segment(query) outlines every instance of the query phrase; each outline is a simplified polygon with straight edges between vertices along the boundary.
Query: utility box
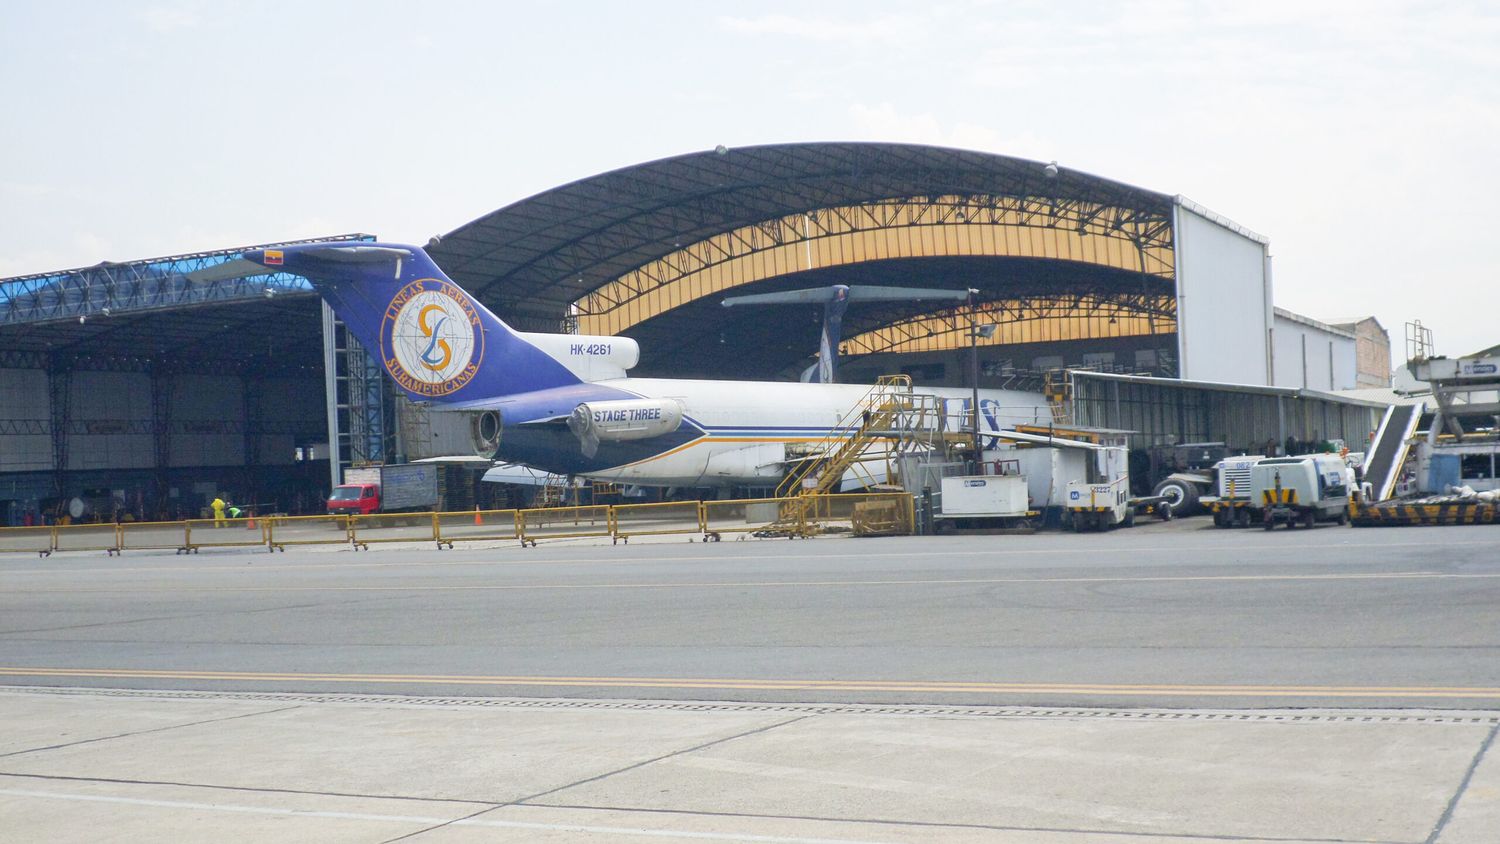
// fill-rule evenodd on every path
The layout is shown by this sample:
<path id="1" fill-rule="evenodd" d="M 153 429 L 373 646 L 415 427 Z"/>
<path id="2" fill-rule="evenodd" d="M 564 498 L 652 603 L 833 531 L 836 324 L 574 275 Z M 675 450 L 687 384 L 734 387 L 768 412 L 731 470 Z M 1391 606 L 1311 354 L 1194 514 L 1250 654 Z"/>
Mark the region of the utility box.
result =
<path id="1" fill-rule="evenodd" d="M 980 476 L 953 476 L 943 478 L 941 484 L 942 493 L 940 518 L 1020 518 L 1029 515 L 1027 478 L 1020 475 L 984 475 Z"/>

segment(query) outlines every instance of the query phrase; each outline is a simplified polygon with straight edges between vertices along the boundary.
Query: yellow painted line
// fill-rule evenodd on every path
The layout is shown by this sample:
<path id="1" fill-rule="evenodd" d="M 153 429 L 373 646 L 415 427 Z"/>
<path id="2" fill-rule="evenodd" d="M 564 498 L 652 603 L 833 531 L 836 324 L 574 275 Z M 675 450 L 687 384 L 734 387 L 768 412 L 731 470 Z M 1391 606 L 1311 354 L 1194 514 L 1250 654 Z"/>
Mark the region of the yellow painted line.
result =
<path id="1" fill-rule="evenodd" d="M 1500 579 L 1500 573 L 1448 573 L 1419 571 L 1360 574 L 1149 576 L 1133 577 L 979 578 L 849 580 L 641 582 L 425 585 L 229 586 L 128 586 L 88 588 L 10 589 L 7 594 L 157 592 L 359 592 L 486 591 L 696 589 L 737 588 L 929 586 L 1136 583 L 1193 582 L 1309 582 L 1367 580 L 1443 580 Z"/>
<path id="2" fill-rule="evenodd" d="M 962 694 L 1055 694 L 1093 696 L 1199 696 L 1388 698 L 1393 697 L 1432 698 L 1500 699 L 1500 687 L 1426 686 L 1336 686 L 1252 684 L 1242 685 L 1157 684 L 1019 683 L 927 681 L 613 677 L 374 674 L 117 669 L 0 667 L 0 676 L 93 679 L 150 679 L 154 680 L 394 684 L 482 686 L 630 688 L 697 690 L 736 690 L 957 693 Z"/>

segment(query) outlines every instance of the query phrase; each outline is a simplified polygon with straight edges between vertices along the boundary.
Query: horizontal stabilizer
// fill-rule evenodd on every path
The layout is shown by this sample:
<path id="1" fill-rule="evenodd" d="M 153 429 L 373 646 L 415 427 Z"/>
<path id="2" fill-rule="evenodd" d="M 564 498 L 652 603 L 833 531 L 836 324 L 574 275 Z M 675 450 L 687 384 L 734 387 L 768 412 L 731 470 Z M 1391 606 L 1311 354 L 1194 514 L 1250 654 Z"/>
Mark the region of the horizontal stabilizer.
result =
<path id="1" fill-rule="evenodd" d="M 839 291 L 839 287 L 824 287 L 775 293 L 759 294 L 730 297 L 723 300 L 722 305 L 728 307 L 740 305 L 805 304 L 821 304 L 833 300 Z"/>
<path id="2" fill-rule="evenodd" d="M 963 301 L 969 297 L 967 291 L 942 289 L 859 285 L 849 287 L 849 298 L 851 302 L 936 300 Z"/>
<path id="3" fill-rule="evenodd" d="M 945 289 L 863 285 L 849 286 L 835 285 L 833 286 L 726 298 L 722 303 L 725 307 L 740 305 L 818 304 L 834 301 L 842 295 L 849 302 L 942 300 L 953 301 L 962 301 L 968 298 L 968 292 Z"/>
<path id="4" fill-rule="evenodd" d="M 324 246 L 303 249 L 301 254 L 316 259 L 349 263 L 376 263 L 409 257 L 413 254 L 411 250 L 397 247 L 359 245 L 361 246 Z"/>
<path id="5" fill-rule="evenodd" d="M 192 283 L 206 283 L 273 274 L 277 271 L 242 258 L 237 258 L 186 274 L 186 278 Z"/>

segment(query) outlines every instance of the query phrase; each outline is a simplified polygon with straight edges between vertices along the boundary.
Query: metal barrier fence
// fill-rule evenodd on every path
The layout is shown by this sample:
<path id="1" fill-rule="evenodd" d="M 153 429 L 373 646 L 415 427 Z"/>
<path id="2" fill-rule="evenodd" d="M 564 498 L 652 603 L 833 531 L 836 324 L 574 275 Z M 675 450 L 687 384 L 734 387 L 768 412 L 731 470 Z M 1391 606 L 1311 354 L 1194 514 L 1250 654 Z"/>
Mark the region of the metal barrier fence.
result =
<path id="1" fill-rule="evenodd" d="M 341 515 L 322 516 L 275 516 L 266 518 L 266 544 L 270 549 L 283 551 L 287 545 L 337 544 L 350 542 L 349 516 Z"/>
<path id="2" fill-rule="evenodd" d="M 623 540 L 628 543 L 631 536 L 689 534 L 705 534 L 702 504 L 697 501 L 686 501 L 624 505 L 611 505 L 610 512 L 612 521 L 611 536 L 616 542 Z"/>
<path id="3" fill-rule="evenodd" d="M 446 547 L 451 549 L 454 542 L 512 540 L 521 538 L 518 510 L 508 509 L 504 510 L 483 510 L 434 513 L 435 540 L 439 548 Z"/>
<path id="4" fill-rule="evenodd" d="M 437 536 L 436 515 L 431 512 L 410 513 L 357 515 L 348 517 L 348 540 L 354 548 L 368 550 L 369 543 L 404 542 L 433 542 Z"/>
<path id="5" fill-rule="evenodd" d="M 906 493 L 852 493 L 807 496 L 803 516 L 803 527 L 807 535 L 845 530 L 861 535 L 908 535 L 915 531 L 914 497 Z"/>
<path id="6" fill-rule="evenodd" d="M 109 555 L 119 554 L 120 546 L 118 526 L 114 524 L 88 524 L 84 525 L 54 525 L 54 551 L 106 551 Z"/>
<path id="7" fill-rule="evenodd" d="M 127 550 L 175 550 L 177 554 L 187 553 L 190 549 L 188 543 L 186 522 L 181 521 L 173 522 L 125 522 L 117 526 L 117 547 L 120 551 Z"/>
<path id="8" fill-rule="evenodd" d="M 266 527 L 269 522 L 268 518 L 217 519 L 195 519 L 186 521 L 186 547 L 195 554 L 200 547 L 240 547 L 263 546 L 267 544 Z"/>
<path id="9" fill-rule="evenodd" d="M 44 557 L 51 554 L 55 546 L 54 530 L 52 526 L 30 526 L 0 529 L 0 553 L 22 552 L 35 553 Z"/>
<path id="10" fill-rule="evenodd" d="M 537 540 L 585 537 L 611 537 L 612 520 L 610 514 L 611 505 L 588 505 L 538 509 L 519 510 L 516 516 L 522 545 L 536 546 Z"/>
<path id="11" fill-rule="evenodd" d="M 435 542 L 439 548 L 452 548 L 455 542 L 520 540 L 524 547 L 545 539 L 610 537 L 616 542 L 638 536 L 701 535 L 705 541 L 719 541 L 724 534 L 764 533 L 799 538 L 846 529 L 858 535 L 895 535 L 915 532 L 914 500 L 906 493 L 855 493 L 779 498 L 577 506 L 520 510 L 497 510 L 363 515 L 289 516 L 231 519 L 202 519 L 173 522 L 69 525 L 0 528 L 0 553 L 19 552 L 48 555 L 55 551 L 105 551 L 114 555 L 124 550 L 173 549 L 182 554 L 206 547 L 264 547 L 284 551 L 287 545 L 348 544 L 358 549 L 378 542 Z"/>
<path id="12" fill-rule="evenodd" d="M 702 521 L 705 541 L 719 541 L 725 533 L 753 533 L 771 530 L 783 531 L 790 535 L 802 535 L 802 521 L 801 514 L 804 507 L 799 498 L 763 498 L 702 502 Z"/>

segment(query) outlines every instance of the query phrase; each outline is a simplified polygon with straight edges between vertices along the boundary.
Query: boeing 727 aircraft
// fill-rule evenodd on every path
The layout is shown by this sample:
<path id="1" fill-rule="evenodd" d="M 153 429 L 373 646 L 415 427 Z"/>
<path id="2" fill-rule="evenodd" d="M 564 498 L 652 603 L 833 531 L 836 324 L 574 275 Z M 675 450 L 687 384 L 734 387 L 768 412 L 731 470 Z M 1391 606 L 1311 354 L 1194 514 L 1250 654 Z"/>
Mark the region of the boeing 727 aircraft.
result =
<path id="1" fill-rule="evenodd" d="M 627 337 L 516 332 L 446 276 L 421 248 L 405 244 L 299 244 L 247 252 L 243 258 L 255 266 L 239 275 L 280 270 L 305 277 L 411 400 L 470 415 L 475 451 L 484 456 L 567 475 L 637 484 L 684 487 L 775 484 L 799 456 L 797 445 L 822 442 L 871 389 L 857 385 L 632 378 L 625 374 L 639 359 L 639 345 Z M 1050 419 L 1044 397 L 1033 393 L 987 390 L 980 393 L 984 427 L 996 428 Z M 968 390 L 932 388 L 953 406 L 954 420 L 968 416 Z"/>

